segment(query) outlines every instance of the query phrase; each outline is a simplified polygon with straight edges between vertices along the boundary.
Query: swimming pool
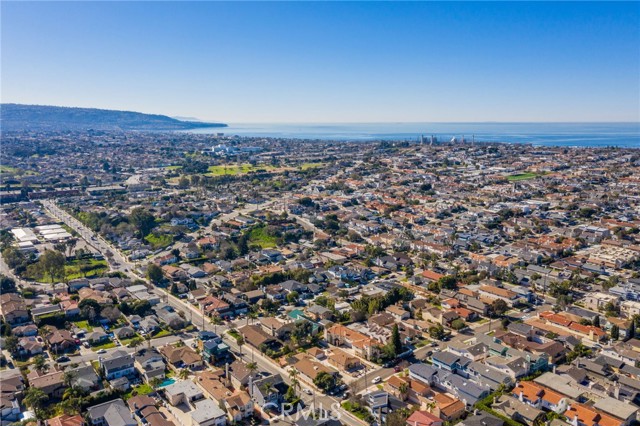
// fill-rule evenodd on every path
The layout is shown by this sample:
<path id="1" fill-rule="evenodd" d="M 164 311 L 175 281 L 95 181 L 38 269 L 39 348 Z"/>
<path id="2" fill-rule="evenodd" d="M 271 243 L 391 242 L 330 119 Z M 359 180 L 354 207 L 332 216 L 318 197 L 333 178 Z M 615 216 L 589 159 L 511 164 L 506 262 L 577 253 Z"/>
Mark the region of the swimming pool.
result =
<path id="1" fill-rule="evenodd" d="M 162 388 L 163 388 L 172 384 L 176 382 L 177 381 L 173 378 L 169 378 L 167 379 L 166 379 L 157 387 Z"/>

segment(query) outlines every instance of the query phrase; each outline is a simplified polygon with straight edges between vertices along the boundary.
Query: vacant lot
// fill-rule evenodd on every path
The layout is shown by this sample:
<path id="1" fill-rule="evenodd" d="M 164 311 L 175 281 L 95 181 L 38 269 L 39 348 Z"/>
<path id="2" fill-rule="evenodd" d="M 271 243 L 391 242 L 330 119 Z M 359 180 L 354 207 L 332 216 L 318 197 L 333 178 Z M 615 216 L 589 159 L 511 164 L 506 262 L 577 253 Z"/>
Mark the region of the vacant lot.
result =
<path id="1" fill-rule="evenodd" d="M 260 171 L 272 171 L 276 170 L 276 167 L 267 165 L 254 166 L 245 162 L 244 164 L 234 164 L 211 166 L 209 168 L 209 175 L 213 176 L 246 174 L 248 173 Z"/>
<path id="2" fill-rule="evenodd" d="M 508 176 L 507 175 L 507 179 L 510 181 L 517 181 L 533 179 L 541 175 L 536 173 L 531 172 L 527 172 L 527 173 L 516 174 Z"/>

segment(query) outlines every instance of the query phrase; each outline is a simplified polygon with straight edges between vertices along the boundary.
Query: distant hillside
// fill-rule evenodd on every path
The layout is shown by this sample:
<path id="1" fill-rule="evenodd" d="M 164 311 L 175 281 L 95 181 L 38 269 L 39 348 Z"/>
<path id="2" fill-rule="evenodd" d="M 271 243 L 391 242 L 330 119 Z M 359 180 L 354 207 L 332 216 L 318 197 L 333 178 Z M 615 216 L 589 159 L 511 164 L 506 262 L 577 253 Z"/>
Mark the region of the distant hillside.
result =
<path id="1" fill-rule="evenodd" d="M 164 115 L 147 114 L 136 112 L 96 109 L 92 108 L 78 108 L 14 104 L 0 104 L 0 125 L 3 131 L 38 130 L 129 130 L 160 131 L 183 130 L 212 127 L 226 127 L 226 124 L 185 121 L 178 120 Z"/>

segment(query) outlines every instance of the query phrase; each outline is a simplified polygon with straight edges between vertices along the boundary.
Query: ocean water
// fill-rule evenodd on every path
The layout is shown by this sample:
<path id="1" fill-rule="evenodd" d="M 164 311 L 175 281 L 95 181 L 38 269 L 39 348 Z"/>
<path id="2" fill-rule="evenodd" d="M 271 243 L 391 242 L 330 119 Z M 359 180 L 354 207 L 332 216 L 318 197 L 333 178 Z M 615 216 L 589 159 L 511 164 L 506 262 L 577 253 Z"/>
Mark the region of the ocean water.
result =
<path id="1" fill-rule="evenodd" d="M 417 141 L 423 134 L 427 142 L 432 134 L 440 141 L 448 141 L 455 137 L 460 141 L 463 137 L 469 142 L 475 137 L 475 141 L 484 142 L 524 143 L 542 146 L 579 146 L 602 147 L 610 146 L 640 148 L 640 122 L 636 123 L 350 123 L 328 124 L 231 124 L 225 128 L 206 128 L 190 130 L 190 132 L 201 134 L 220 133 L 243 136 L 351 141 L 390 140 L 404 140 Z"/>

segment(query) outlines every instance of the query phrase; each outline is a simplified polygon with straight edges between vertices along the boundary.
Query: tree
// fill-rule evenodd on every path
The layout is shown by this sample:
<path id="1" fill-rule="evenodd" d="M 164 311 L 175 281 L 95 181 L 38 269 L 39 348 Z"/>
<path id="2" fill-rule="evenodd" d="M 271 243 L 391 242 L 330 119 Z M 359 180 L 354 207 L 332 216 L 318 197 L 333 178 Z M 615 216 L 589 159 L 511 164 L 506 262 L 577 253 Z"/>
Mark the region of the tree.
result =
<path id="1" fill-rule="evenodd" d="M 409 385 L 407 382 L 403 381 L 400 385 L 398 389 L 401 394 L 406 395 L 409 389 Z"/>
<path id="2" fill-rule="evenodd" d="M 457 288 L 457 278 L 451 275 L 447 275 L 442 277 L 437 280 L 437 284 L 440 289 L 448 289 L 452 290 Z"/>
<path id="3" fill-rule="evenodd" d="M 571 352 L 569 352 L 566 356 L 567 362 L 571 362 L 577 358 L 581 357 L 585 357 L 591 355 L 592 351 L 581 343 L 578 343 Z"/>
<path id="4" fill-rule="evenodd" d="M 81 314 L 84 318 L 89 319 L 93 321 L 94 318 L 100 314 L 101 308 L 99 304 L 96 300 L 92 299 L 85 299 L 80 301 L 78 305 Z"/>
<path id="5" fill-rule="evenodd" d="M 294 291 L 288 293 L 286 297 L 288 303 L 293 304 L 295 304 L 298 300 L 299 296 L 298 292 Z"/>
<path id="6" fill-rule="evenodd" d="M 17 353 L 16 352 L 18 348 L 18 343 L 19 341 L 17 337 L 13 336 L 8 336 L 5 340 L 5 349 L 11 354 Z"/>
<path id="7" fill-rule="evenodd" d="M 147 277 L 151 282 L 155 284 L 159 284 L 163 279 L 163 273 L 161 267 L 153 263 L 149 263 L 148 267 L 147 268 Z"/>
<path id="8" fill-rule="evenodd" d="M 251 362 L 246 365 L 247 370 L 250 372 L 251 377 L 253 377 L 253 374 L 258 370 L 258 366 L 257 363 L 253 362 Z"/>
<path id="9" fill-rule="evenodd" d="M 41 409 L 46 401 L 48 400 L 48 396 L 40 389 L 32 386 L 26 390 L 23 402 L 28 406 L 32 408 L 37 414 Z"/>
<path id="10" fill-rule="evenodd" d="M 73 250 L 77 244 L 78 241 L 77 238 L 69 238 L 65 243 L 65 253 L 67 253 L 67 256 L 70 257 Z"/>
<path id="11" fill-rule="evenodd" d="M 141 236 L 143 238 L 147 236 L 155 226 L 155 217 L 148 211 L 141 207 L 136 207 L 138 208 L 133 209 L 129 217 L 129 222 L 137 229 Z"/>
<path id="12" fill-rule="evenodd" d="M 49 366 L 45 359 L 42 355 L 38 355 L 34 357 L 33 364 L 35 369 L 40 372 L 44 372 L 48 370 Z"/>
<path id="13" fill-rule="evenodd" d="M 295 344 L 300 346 L 305 344 L 311 337 L 313 329 L 313 324 L 309 321 L 303 320 L 296 323 L 293 330 L 292 329 L 291 337 Z"/>
<path id="14" fill-rule="evenodd" d="M 23 264 L 26 260 L 24 254 L 15 247 L 10 246 L 2 250 L 2 256 L 7 264 L 12 270 Z"/>
<path id="15" fill-rule="evenodd" d="M 133 338 L 132 338 L 128 345 L 129 347 L 136 348 L 142 345 L 143 343 L 143 339 L 140 337 L 135 337 Z"/>
<path id="16" fill-rule="evenodd" d="M 335 380 L 334 376 L 324 371 L 320 371 L 316 376 L 314 380 L 313 379 L 313 384 L 326 393 L 330 390 L 335 386 Z"/>
<path id="17" fill-rule="evenodd" d="M 465 321 L 459 318 L 454 320 L 451 323 L 451 328 L 457 331 L 462 329 L 466 326 Z"/>
<path id="18" fill-rule="evenodd" d="M 7 293 L 11 293 L 16 292 L 16 286 L 15 281 L 11 278 L 4 275 L 0 274 L 0 293 L 4 294 Z"/>
<path id="19" fill-rule="evenodd" d="M 292 391 L 294 398 L 292 399 L 295 399 L 296 393 L 296 389 L 300 388 L 300 383 L 298 379 L 299 371 L 294 367 L 289 370 L 289 375 L 291 383 L 290 389 L 292 389 Z"/>
<path id="20" fill-rule="evenodd" d="M 611 328 L 610 333 L 610 335 L 612 340 L 618 340 L 619 338 L 620 333 L 619 326 L 618 326 L 614 324 Z"/>
<path id="21" fill-rule="evenodd" d="M 507 304 L 504 300 L 500 299 L 496 299 L 491 305 L 491 309 L 494 314 L 499 316 L 504 314 L 509 308 Z"/>
<path id="22" fill-rule="evenodd" d="M 437 340 L 441 340 L 445 335 L 445 331 L 443 326 L 439 324 L 432 326 L 428 328 L 428 330 L 430 337 Z"/>
<path id="23" fill-rule="evenodd" d="M 598 315 L 596 315 L 593 319 L 592 325 L 595 327 L 600 327 L 600 319 Z"/>
<path id="24" fill-rule="evenodd" d="M 52 283 L 55 283 L 57 277 L 64 276 L 64 268 L 66 261 L 66 259 L 64 255 L 58 251 L 49 250 L 45 250 L 44 254 L 40 258 L 38 262 L 42 269 L 50 278 Z"/>
<path id="25" fill-rule="evenodd" d="M 398 324 L 394 324 L 392 331 L 391 344 L 393 348 L 393 351 L 395 356 L 399 355 L 402 351 L 402 345 Z"/>
<path id="26" fill-rule="evenodd" d="M 189 369 L 183 368 L 179 371 L 179 378 L 185 380 L 189 377 L 190 373 Z"/>
<path id="27" fill-rule="evenodd" d="M 76 372 L 68 370 L 63 373 L 63 381 L 64 385 L 68 388 L 72 388 L 72 385 L 76 377 Z"/>

